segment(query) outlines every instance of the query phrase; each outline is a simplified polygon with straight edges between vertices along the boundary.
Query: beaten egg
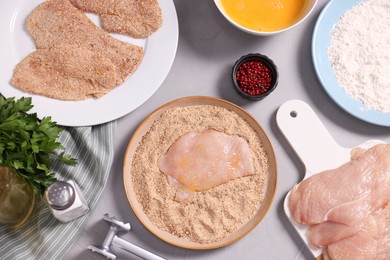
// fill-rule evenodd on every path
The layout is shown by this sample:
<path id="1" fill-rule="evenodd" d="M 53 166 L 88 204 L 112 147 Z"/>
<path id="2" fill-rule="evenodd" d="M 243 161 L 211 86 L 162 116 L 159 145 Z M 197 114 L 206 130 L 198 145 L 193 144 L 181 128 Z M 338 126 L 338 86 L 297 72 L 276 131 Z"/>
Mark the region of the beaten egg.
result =
<path id="1" fill-rule="evenodd" d="M 221 4 L 230 18 L 240 25 L 250 30 L 269 32 L 276 31 L 284 29 L 294 24 L 300 17 L 303 13 L 307 5 L 308 0 L 221 0 Z"/>

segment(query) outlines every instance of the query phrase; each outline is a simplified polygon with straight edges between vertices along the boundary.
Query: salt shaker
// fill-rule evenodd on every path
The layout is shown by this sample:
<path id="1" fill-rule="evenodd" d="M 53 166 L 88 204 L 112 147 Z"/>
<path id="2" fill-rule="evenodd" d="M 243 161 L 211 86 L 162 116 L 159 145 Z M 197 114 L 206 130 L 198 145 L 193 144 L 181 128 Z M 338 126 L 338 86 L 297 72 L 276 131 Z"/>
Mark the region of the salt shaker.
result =
<path id="1" fill-rule="evenodd" d="M 49 206 L 51 213 L 59 220 L 63 222 L 68 222 L 77 218 L 85 214 L 89 209 L 88 204 L 83 195 L 78 185 L 72 180 L 66 181 L 57 181 L 50 185 L 45 192 L 45 197 Z"/>

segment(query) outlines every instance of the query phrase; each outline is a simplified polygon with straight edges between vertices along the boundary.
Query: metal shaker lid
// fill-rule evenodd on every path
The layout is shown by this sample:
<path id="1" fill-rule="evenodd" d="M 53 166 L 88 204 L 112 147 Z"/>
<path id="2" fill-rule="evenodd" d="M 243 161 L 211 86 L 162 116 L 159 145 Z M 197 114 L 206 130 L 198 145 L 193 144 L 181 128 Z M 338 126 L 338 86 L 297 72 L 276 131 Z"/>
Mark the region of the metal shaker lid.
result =
<path id="1" fill-rule="evenodd" d="M 57 210 L 64 210 L 68 208 L 74 203 L 75 199 L 75 191 L 73 186 L 67 182 L 63 181 L 56 181 L 47 188 L 46 193 L 45 193 L 48 204 L 53 208 Z"/>

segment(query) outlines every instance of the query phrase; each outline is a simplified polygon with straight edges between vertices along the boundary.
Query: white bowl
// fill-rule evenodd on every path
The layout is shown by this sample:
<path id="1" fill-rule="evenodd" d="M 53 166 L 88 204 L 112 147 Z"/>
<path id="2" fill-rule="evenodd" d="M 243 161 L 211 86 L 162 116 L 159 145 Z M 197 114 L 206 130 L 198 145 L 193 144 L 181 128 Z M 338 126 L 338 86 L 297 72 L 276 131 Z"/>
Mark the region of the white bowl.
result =
<path id="1" fill-rule="evenodd" d="M 246 28 L 240 25 L 232 19 L 230 17 L 225 11 L 221 3 L 221 0 L 214 0 L 214 1 L 216 5 L 219 10 L 228 21 L 233 25 L 239 29 L 247 33 L 259 36 L 266 36 L 276 34 L 290 29 L 296 26 L 306 19 L 310 14 L 313 10 L 316 4 L 317 4 L 317 0 L 308 0 L 307 6 L 306 7 L 304 11 L 296 22 L 288 27 L 275 31 L 258 31 Z"/>

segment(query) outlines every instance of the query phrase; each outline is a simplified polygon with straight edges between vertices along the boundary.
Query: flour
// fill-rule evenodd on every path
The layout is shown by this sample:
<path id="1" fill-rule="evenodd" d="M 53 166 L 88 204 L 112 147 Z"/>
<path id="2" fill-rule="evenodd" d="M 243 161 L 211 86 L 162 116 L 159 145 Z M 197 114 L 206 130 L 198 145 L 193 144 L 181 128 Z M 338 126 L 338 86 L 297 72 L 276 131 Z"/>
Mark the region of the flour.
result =
<path id="1" fill-rule="evenodd" d="M 344 89 L 346 93 L 356 99 L 361 100 L 366 108 L 383 112 L 390 112 L 390 0 L 370 0 L 360 3 L 345 13 L 332 30 L 331 41 L 330 45 L 328 49 L 328 53 L 336 79 Z"/>

